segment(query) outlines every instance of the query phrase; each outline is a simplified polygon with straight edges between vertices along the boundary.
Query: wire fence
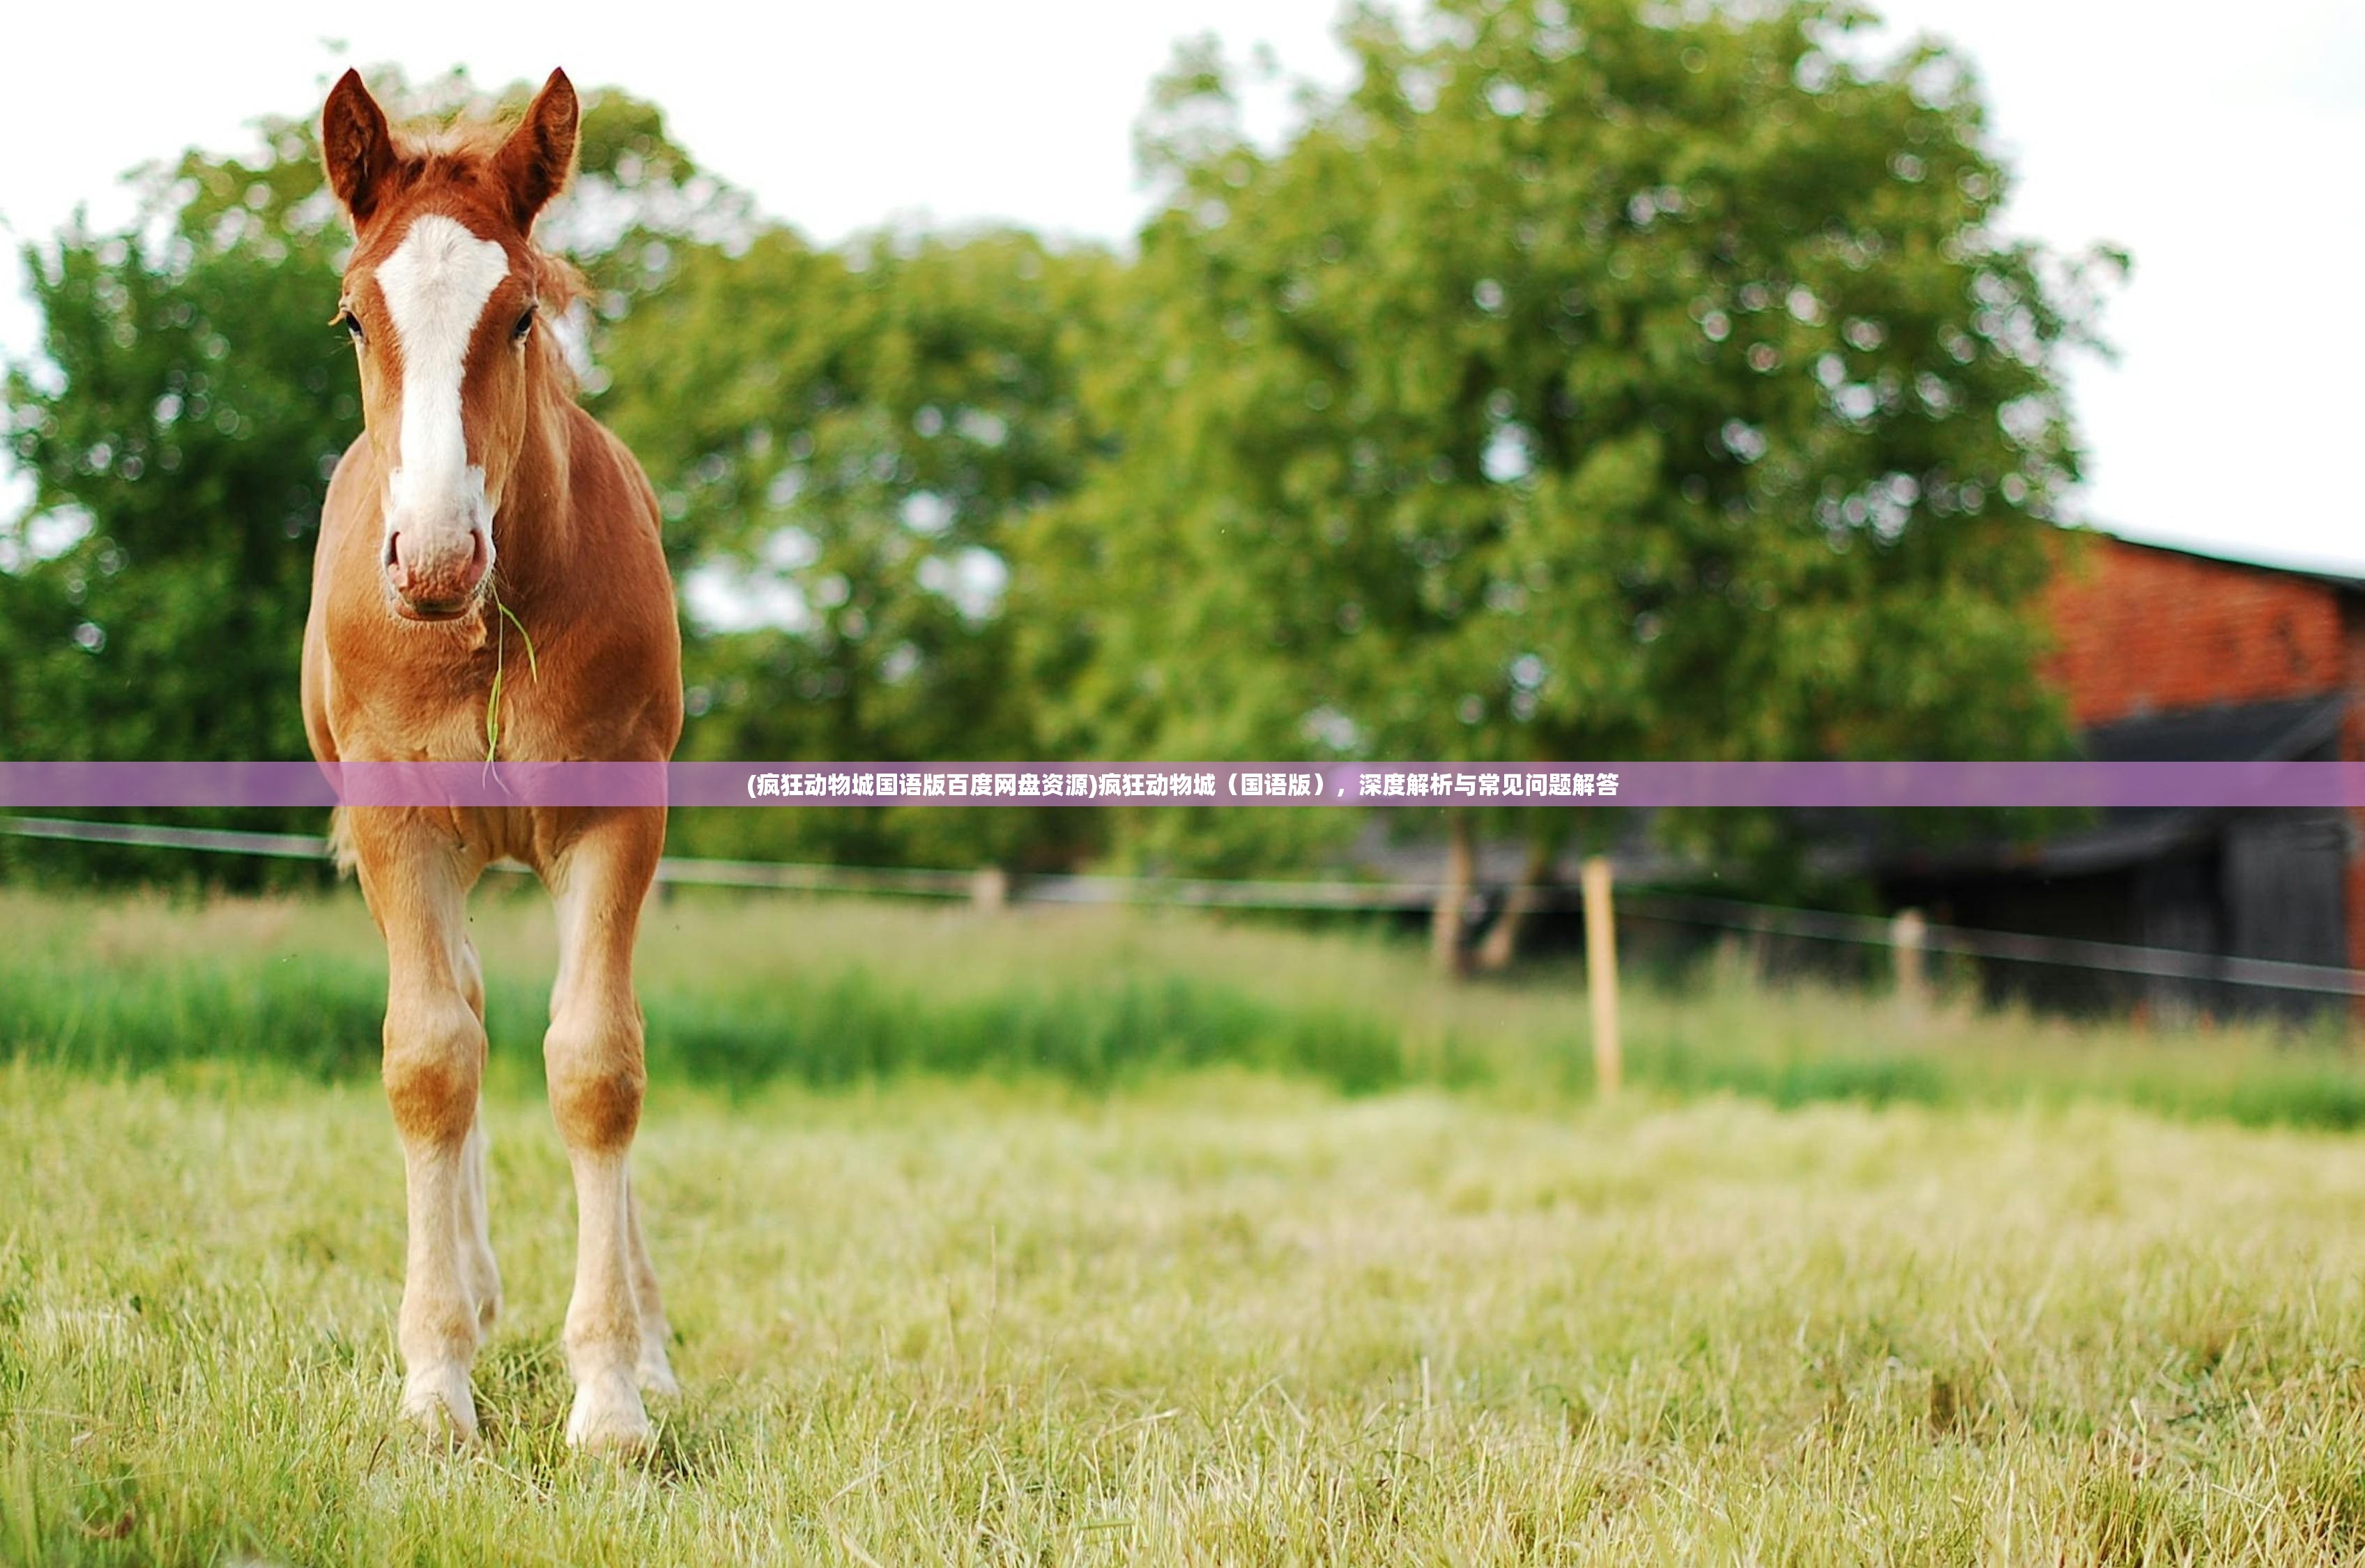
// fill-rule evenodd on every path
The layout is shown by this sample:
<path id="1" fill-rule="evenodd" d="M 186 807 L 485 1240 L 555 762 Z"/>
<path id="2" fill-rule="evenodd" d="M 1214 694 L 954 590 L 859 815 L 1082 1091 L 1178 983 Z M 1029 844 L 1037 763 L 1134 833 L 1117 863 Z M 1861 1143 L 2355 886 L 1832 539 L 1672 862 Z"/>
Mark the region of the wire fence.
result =
<path id="1" fill-rule="evenodd" d="M 1003 881 L 998 873 L 667 857 L 656 875 L 664 884 L 1071 905 L 1150 905 L 1239 910 L 1414 912 L 1429 910 L 1446 890 L 1440 882 L 1418 880 L 1247 879 L 1071 874 L 1038 875 Z M 2311 995 L 2365 996 L 2365 969 L 2087 939 L 1978 929 L 1883 917 L 1638 890 L 1619 894 L 1621 912 L 1717 930 L 1896 949 L 1909 943 L 1930 952 L 2054 966 L 2099 973 L 2202 982 Z M 293 859 L 325 859 L 330 848 L 322 836 L 26 816 L 0 816 L 0 834 L 28 838 Z M 1578 908 L 1578 890 L 1549 886 L 1531 891 L 1532 911 Z M 498 869 L 523 871 L 513 863 L 495 862 Z"/>

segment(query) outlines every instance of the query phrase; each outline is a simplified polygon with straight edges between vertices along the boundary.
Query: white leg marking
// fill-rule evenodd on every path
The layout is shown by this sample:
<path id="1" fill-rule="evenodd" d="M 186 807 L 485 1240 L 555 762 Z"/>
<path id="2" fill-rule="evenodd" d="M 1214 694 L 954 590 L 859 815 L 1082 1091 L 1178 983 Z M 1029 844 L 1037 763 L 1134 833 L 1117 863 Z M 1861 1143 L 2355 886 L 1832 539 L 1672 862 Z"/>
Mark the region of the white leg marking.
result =
<path id="1" fill-rule="evenodd" d="M 474 1441 L 478 1430 L 467 1372 L 478 1336 L 478 1308 L 462 1276 L 461 1237 L 465 1225 L 465 1159 L 461 1148 L 407 1138 L 408 1214 L 406 1280 L 398 1323 L 398 1338 L 407 1369 L 401 1410 L 432 1436 L 460 1442 Z"/>
<path id="2" fill-rule="evenodd" d="M 566 1323 L 565 1338 L 570 1369 L 578 1384 L 566 1432 L 569 1443 L 597 1450 L 645 1448 L 655 1439 L 634 1377 L 642 1333 L 627 1266 L 625 1161 L 622 1151 L 570 1150 L 577 1188 L 579 1229 L 577 1275 Z"/>

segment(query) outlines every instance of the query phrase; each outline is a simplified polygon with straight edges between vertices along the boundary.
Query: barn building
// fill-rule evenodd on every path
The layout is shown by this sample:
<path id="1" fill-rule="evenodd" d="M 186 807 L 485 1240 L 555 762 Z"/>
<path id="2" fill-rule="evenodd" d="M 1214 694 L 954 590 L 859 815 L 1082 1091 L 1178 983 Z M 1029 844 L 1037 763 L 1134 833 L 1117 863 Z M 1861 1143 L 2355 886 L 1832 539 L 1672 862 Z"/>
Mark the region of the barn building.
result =
<path id="1" fill-rule="evenodd" d="M 1810 861 L 1837 880 L 1870 882 L 1889 909 L 1917 908 L 1941 925 L 2365 969 L 2365 823 L 2338 810 L 2141 810 L 2103 812 L 2050 837 L 1935 842 L 1917 826 L 1837 810 L 1793 813 Z M 2043 673 L 2064 695 L 2083 756 L 2122 761 L 2365 760 L 2365 578 L 2279 567 L 2085 532 L 2068 536 L 2044 607 L 2057 644 Z M 2148 976 L 2060 964 L 1981 958 L 1977 980 L 1991 1000 L 2022 999 L 2049 1009 L 2131 1014 L 2165 1024 L 2273 1013 L 2300 1022 L 2364 1007 L 2333 993 L 2269 989 L 2215 979 Z M 1698 862 L 1656 846 L 1644 811 L 1627 819 L 1615 857 L 1622 884 L 1724 892 Z M 1868 950 L 1805 936 L 1757 942 L 1757 961 L 1770 971 L 1864 978 L 1887 971 Z M 1440 839 L 1395 840 L 1375 823 L 1350 854 L 1358 868 L 1415 885 L 1432 882 L 1443 851 Z M 1719 940 L 1713 925 L 1652 920 L 1646 897 L 1629 902 L 1643 919 L 1631 938 L 1680 958 Z M 1508 841 L 1480 845 L 1476 880 L 1492 904 L 1519 876 L 1522 846 Z M 1567 949 L 1582 938 L 1573 898 L 1560 897 L 1531 925 L 1531 945 Z M 1549 877 L 1564 891 L 1576 884 L 1578 850 L 1567 849 Z"/>
<path id="2" fill-rule="evenodd" d="M 2046 602 L 2057 645 L 2046 674 L 2065 693 L 2085 755 L 2102 760 L 2322 760 L 2365 757 L 2365 579 L 2269 566 L 2092 534 L 2066 554 Z M 2077 936 L 2215 954 L 2365 969 L 2365 834 L 2340 810 L 2305 811 L 2118 811 L 2035 845 L 1995 845 L 1885 857 L 1877 876 L 1888 899 L 1961 926 Z M 2126 1007 L 2165 1020 L 2272 1011 L 2297 1017 L 2345 1005 L 2337 998 L 2183 979 L 2114 975 L 1990 963 L 1987 986 L 2048 1003 Z"/>

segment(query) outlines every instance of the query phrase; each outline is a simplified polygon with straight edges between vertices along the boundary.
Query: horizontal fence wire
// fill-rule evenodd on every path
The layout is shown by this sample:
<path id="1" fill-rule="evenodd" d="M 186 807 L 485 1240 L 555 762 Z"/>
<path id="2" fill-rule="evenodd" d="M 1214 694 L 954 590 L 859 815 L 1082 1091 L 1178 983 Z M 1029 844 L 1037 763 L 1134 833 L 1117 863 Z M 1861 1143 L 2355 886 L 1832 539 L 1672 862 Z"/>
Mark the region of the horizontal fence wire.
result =
<path id="1" fill-rule="evenodd" d="M 2365 970 L 2190 950 L 1926 924 L 1919 945 L 1930 951 L 2092 970 L 2328 995 L 2365 995 Z M 1010 902 L 1087 906 L 1119 904 L 1275 910 L 1397 912 L 1429 910 L 1447 890 L 1443 882 L 1202 879 L 1059 873 L 1011 879 L 1006 890 Z M 977 872 L 667 857 L 658 863 L 660 883 L 801 891 L 970 899 L 980 889 Z M 1772 905 L 1704 896 L 1634 890 L 1619 894 L 1620 909 L 1639 915 L 1719 929 L 1885 947 L 1897 946 L 1896 923 L 1886 917 Z M 23 816 L 0 816 L 0 834 L 40 839 L 299 859 L 325 859 L 329 846 L 322 836 Z M 1576 890 L 1548 886 L 1531 890 L 1530 910 L 1578 907 Z M 514 862 L 494 862 L 494 869 L 522 871 Z"/>
<path id="2" fill-rule="evenodd" d="M 2035 962 L 2101 971 L 2200 980 L 2322 994 L 2365 995 L 2365 971 L 2345 968 L 2076 938 L 1992 931 L 1931 924 L 1925 925 L 1920 945 L 1929 950 L 1989 958 Z M 1620 903 L 1639 913 L 1732 930 L 1816 938 L 1867 946 L 1896 946 L 1892 921 L 1883 917 L 1752 904 L 1743 902 L 1672 894 L 1621 893 Z"/>

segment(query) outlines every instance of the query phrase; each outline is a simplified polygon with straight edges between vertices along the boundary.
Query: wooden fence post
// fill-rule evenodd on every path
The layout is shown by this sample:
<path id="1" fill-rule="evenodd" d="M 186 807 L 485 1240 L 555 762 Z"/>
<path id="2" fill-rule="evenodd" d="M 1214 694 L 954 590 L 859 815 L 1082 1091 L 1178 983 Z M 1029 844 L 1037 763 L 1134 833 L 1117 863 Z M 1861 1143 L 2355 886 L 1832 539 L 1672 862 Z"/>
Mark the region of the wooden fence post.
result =
<path id="1" fill-rule="evenodd" d="M 1926 1008 L 1929 999 L 1929 986 L 1925 965 L 1927 921 L 1920 910 L 1908 908 L 1900 911 L 1890 919 L 1889 942 L 1893 957 L 1895 994 L 1900 1004 L 1909 1012 L 1919 1014 Z"/>
<path id="2" fill-rule="evenodd" d="M 971 877 L 970 890 L 972 906 L 979 913 L 998 914 L 1008 906 L 1010 891 L 1010 879 L 1007 872 L 1003 867 L 991 865 L 977 868 Z"/>
<path id="3" fill-rule="evenodd" d="M 1586 968 L 1597 1093 L 1604 1101 L 1617 1095 L 1622 1083 L 1622 1054 L 1619 1032 L 1619 1010 L 1611 864 L 1607 857 L 1597 855 L 1586 858 L 1582 868 L 1582 890 L 1586 946 Z"/>

